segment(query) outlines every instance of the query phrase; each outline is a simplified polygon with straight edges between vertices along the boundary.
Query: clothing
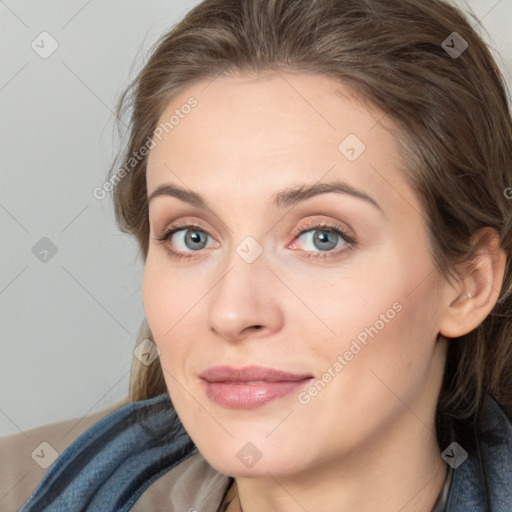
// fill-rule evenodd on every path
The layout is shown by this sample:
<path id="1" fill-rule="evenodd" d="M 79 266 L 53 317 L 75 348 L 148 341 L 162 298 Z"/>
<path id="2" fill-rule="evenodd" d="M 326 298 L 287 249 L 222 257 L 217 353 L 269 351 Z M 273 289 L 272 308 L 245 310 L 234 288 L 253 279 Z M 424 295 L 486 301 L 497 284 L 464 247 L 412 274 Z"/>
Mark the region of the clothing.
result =
<path id="1" fill-rule="evenodd" d="M 445 482 L 441 491 L 431 512 L 446 512 L 447 508 L 447 504 L 450 488 L 451 490 L 451 484 L 453 476 L 453 467 L 449 466 Z"/>
<path id="2" fill-rule="evenodd" d="M 219 507 L 217 512 L 242 512 L 240 502 L 238 498 L 238 491 L 237 484 L 234 479 Z"/>
<path id="3" fill-rule="evenodd" d="M 153 512 L 161 510 L 168 512 L 217 512 L 220 504 L 231 486 L 233 479 L 214 470 L 199 453 L 181 424 L 166 393 L 151 399 L 128 404 L 105 417 L 73 442 L 56 460 L 20 512 L 76 512 L 80 511 Z M 512 512 L 512 424 L 495 400 L 487 395 L 480 415 L 479 452 L 468 447 L 468 458 L 454 470 L 445 512 Z M 485 488 L 488 494 L 489 510 L 485 509 Z"/>
<path id="4" fill-rule="evenodd" d="M 90 412 L 84 416 L 42 425 L 30 429 L 26 429 L 16 434 L 0 437 L 0 512 L 10 512 L 17 511 L 28 498 L 45 475 L 51 468 L 48 463 L 42 464 L 39 457 L 42 447 L 49 444 L 54 452 L 46 455 L 54 455 L 49 462 L 54 460 L 55 455 L 62 454 L 67 447 L 83 433 L 109 414 L 131 401 L 127 398 L 108 407 L 102 408 L 98 411 Z"/>

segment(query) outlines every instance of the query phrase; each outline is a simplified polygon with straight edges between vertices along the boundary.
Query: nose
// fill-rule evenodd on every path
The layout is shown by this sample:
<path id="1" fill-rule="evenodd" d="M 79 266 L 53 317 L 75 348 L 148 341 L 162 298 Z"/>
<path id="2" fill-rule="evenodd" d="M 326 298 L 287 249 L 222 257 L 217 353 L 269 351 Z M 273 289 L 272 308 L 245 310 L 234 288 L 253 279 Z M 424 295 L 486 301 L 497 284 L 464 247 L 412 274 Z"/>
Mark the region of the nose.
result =
<path id="1" fill-rule="evenodd" d="M 209 304 L 208 319 L 211 331 L 228 341 L 235 342 L 250 337 L 262 338 L 278 331 L 282 328 L 284 318 L 280 293 L 276 292 L 279 282 L 273 273 L 268 269 L 264 253 L 251 263 L 247 263 L 233 250 L 233 254 L 227 263 L 220 279 L 209 295 Z"/>

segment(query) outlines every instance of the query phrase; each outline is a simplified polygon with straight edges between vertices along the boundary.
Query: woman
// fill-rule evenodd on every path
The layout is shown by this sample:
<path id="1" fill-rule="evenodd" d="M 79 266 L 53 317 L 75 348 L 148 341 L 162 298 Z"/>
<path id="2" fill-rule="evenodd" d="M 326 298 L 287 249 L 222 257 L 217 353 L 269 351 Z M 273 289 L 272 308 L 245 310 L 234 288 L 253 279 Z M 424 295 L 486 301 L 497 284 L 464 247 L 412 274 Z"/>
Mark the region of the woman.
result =
<path id="1" fill-rule="evenodd" d="M 110 174 L 118 224 L 138 240 L 145 263 L 143 295 L 147 324 L 141 329 L 131 383 L 131 403 L 113 412 L 84 433 L 59 457 L 22 510 L 342 511 L 512 511 L 512 426 L 504 410 L 511 406 L 512 352 L 512 231 L 510 191 L 512 184 L 512 123 L 504 83 L 488 49 L 457 10 L 439 0 L 205 0 L 161 40 L 119 107 L 132 107 L 130 139 L 119 170 Z"/>

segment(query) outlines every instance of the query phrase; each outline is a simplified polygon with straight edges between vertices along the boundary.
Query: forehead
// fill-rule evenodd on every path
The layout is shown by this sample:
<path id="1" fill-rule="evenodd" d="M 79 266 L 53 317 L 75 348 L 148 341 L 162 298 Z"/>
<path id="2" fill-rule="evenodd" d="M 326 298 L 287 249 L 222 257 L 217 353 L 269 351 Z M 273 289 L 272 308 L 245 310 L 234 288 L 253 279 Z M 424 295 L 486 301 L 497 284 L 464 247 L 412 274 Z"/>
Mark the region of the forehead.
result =
<path id="1" fill-rule="evenodd" d="M 348 88 L 325 77 L 316 75 L 275 73 L 262 76 L 231 75 L 193 84 L 174 97 L 160 117 L 159 126 L 164 128 L 149 156 L 147 171 L 148 193 L 164 182 L 186 185 L 207 195 L 222 197 L 222 188 L 234 190 L 246 200 L 250 191 L 269 192 L 295 184 L 342 179 L 357 188 L 361 188 L 380 200 L 380 204 L 390 209 L 400 196 L 407 203 L 416 201 L 399 170 L 402 162 L 394 139 L 389 130 L 396 126 L 377 109 L 362 104 Z M 196 105 L 192 108 L 186 107 L 192 97 Z"/>

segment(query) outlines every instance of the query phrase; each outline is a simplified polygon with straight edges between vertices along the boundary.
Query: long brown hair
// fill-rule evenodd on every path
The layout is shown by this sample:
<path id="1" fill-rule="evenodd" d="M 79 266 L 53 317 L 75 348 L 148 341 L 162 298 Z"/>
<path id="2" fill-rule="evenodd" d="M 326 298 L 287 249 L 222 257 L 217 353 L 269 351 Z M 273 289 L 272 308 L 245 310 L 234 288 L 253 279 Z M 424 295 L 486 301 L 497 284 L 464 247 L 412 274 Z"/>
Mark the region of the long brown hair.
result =
<path id="1" fill-rule="evenodd" d="M 148 252 L 149 232 L 146 180 L 146 156 L 131 160 L 152 137 L 161 113 L 175 94 L 198 80 L 213 80 L 218 74 L 240 71 L 247 73 L 266 71 L 289 71 L 324 75 L 346 85 L 368 104 L 380 108 L 401 129 L 397 137 L 403 154 L 406 178 L 419 197 L 428 220 L 432 258 L 438 270 L 446 277 L 454 276 L 457 265 L 472 255 L 471 236 L 482 227 L 495 228 L 507 257 L 506 272 L 498 302 L 484 322 L 472 332 L 449 342 L 444 380 L 438 403 L 437 429 L 445 433 L 459 423 L 470 423 L 486 392 L 492 395 L 505 406 L 512 404 L 512 244 L 511 201 L 504 192 L 512 186 L 512 128 L 506 84 L 486 44 L 457 9 L 440 0 L 204 0 L 157 43 L 147 63 L 120 100 L 119 114 L 131 109 L 129 142 L 121 157 L 123 173 L 110 172 L 116 217 L 120 230 L 136 236 L 144 261 Z M 130 399 L 141 400 L 167 391 L 158 359 L 147 367 L 134 358 L 130 387 Z M 153 337 L 146 322 L 142 323 L 137 343 Z M 456 39 L 461 55 L 449 55 L 444 40 L 453 49 Z"/>

